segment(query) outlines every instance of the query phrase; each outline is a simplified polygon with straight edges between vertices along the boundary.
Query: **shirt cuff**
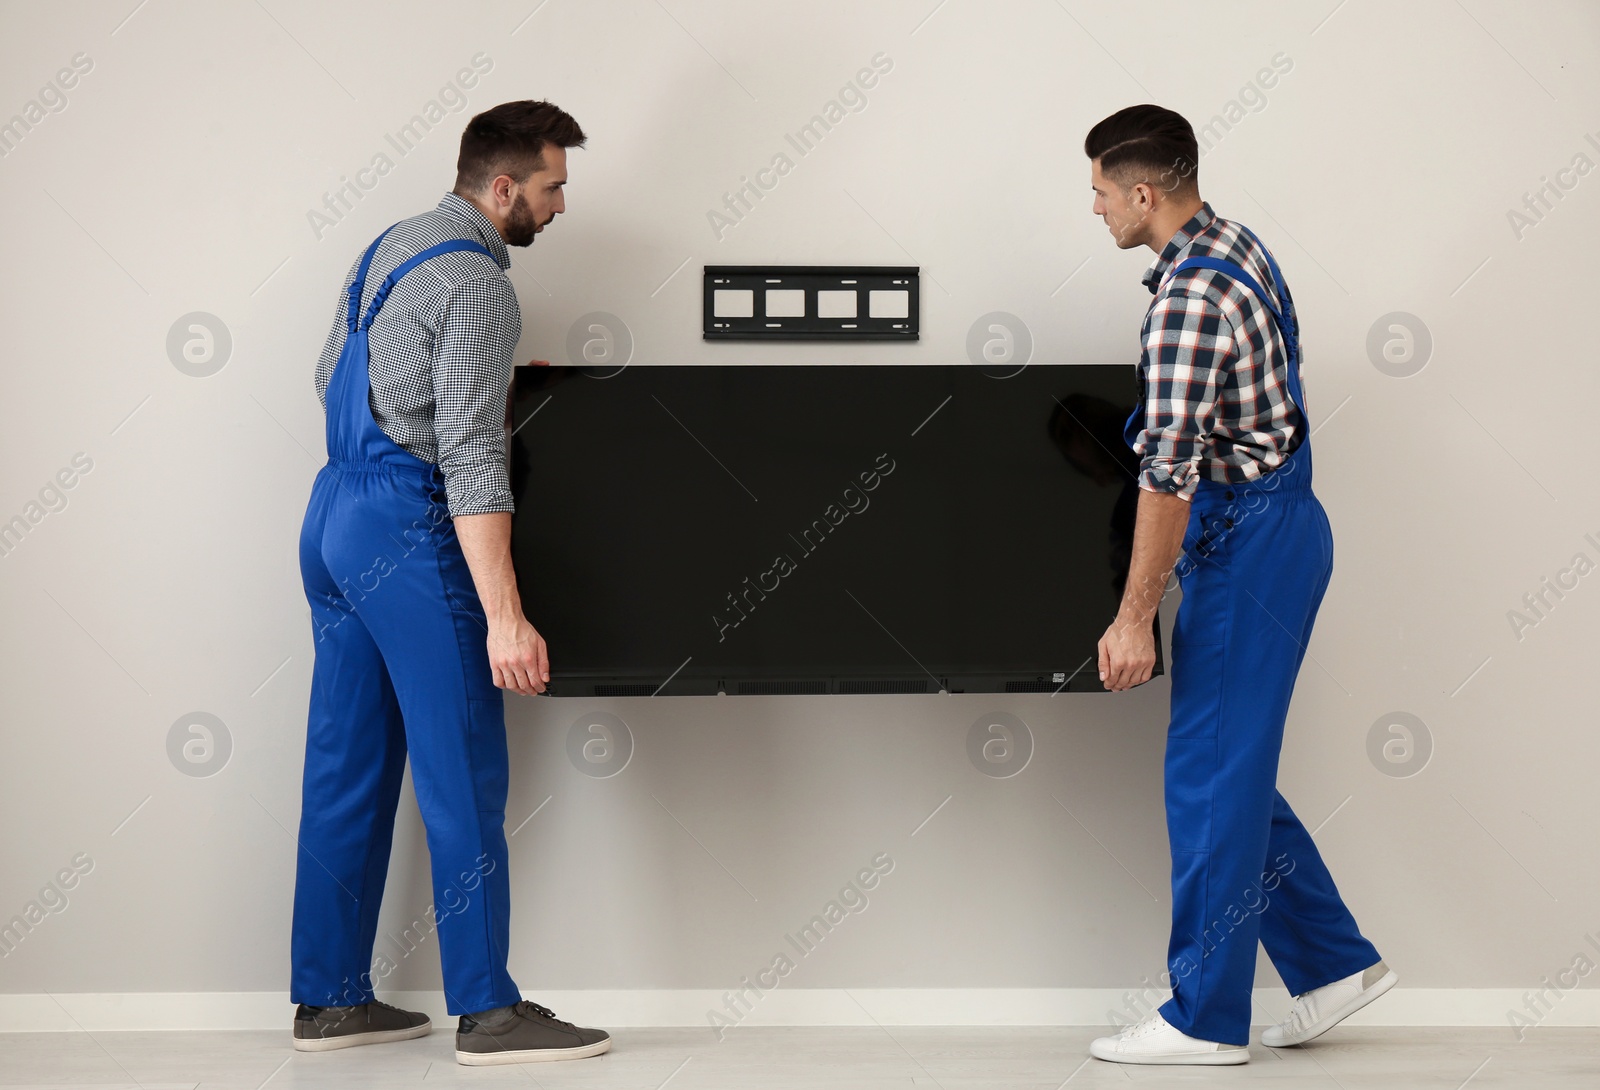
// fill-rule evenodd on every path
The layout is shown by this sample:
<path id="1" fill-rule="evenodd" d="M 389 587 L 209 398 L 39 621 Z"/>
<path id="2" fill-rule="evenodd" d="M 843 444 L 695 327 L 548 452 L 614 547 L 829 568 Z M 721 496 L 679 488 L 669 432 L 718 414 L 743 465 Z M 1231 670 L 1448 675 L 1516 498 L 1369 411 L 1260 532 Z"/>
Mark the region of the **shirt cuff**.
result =
<path id="1" fill-rule="evenodd" d="M 503 512 L 514 513 L 515 507 L 513 496 L 509 490 L 474 490 L 462 496 L 449 495 L 447 490 L 449 512 L 452 518 L 460 516 Z"/>
<path id="2" fill-rule="evenodd" d="M 1137 485 L 1144 491 L 1173 494 L 1186 501 L 1191 501 L 1198 487 L 1200 478 L 1195 464 L 1188 462 L 1173 463 L 1169 462 L 1152 462 L 1141 468 Z"/>

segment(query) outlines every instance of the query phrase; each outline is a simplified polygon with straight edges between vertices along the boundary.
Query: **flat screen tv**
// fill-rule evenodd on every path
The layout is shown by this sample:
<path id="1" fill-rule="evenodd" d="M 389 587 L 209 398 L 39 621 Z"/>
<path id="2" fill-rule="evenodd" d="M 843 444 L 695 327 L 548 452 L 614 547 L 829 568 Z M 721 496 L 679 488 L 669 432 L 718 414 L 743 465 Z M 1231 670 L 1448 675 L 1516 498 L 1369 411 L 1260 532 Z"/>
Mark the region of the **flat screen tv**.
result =
<path id="1" fill-rule="evenodd" d="M 1128 568 L 1137 498 L 1136 461 L 1120 434 L 1137 392 L 1132 366 L 1092 364 L 990 369 L 969 366 L 893 365 L 518 367 L 512 393 L 513 556 L 525 613 L 549 644 L 552 695 L 855 694 L 1102 691 L 1096 643 L 1117 612 Z M 1156 675 L 1163 670 L 1158 622 Z"/>

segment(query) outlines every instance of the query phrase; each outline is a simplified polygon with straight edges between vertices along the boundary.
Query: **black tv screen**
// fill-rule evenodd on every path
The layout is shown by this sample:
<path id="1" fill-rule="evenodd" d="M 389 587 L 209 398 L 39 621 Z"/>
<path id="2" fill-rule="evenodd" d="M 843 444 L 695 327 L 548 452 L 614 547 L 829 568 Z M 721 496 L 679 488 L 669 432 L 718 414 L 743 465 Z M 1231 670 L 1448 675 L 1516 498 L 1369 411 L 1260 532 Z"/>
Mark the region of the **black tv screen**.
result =
<path id="1" fill-rule="evenodd" d="M 1137 499 L 1136 462 L 1120 431 L 1137 394 L 1131 365 L 1038 365 L 993 372 L 970 366 L 897 365 L 518 367 L 512 401 L 513 556 L 525 613 L 549 645 L 552 696 L 1100 691 L 1096 644 L 1117 612 L 1128 567 Z M 1158 622 L 1156 672 L 1163 672 Z"/>

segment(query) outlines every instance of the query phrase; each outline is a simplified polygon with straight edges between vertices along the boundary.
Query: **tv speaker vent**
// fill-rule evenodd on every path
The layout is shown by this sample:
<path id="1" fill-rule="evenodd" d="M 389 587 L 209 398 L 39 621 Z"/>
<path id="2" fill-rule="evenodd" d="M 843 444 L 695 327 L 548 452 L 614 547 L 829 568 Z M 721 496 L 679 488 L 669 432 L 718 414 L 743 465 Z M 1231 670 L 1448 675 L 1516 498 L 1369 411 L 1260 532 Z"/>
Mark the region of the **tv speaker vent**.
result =
<path id="1" fill-rule="evenodd" d="M 738 682 L 737 693 L 741 695 L 788 695 L 821 694 L 828 693 L 826 681 L 804 680 L 758 680 Z"/>
<path id="2" fill-rule="evenodd" d="M 838 684 L 838 694 L 904 694 L 925 693 L 929 691 L 928 679 L 841 679 Z"/>

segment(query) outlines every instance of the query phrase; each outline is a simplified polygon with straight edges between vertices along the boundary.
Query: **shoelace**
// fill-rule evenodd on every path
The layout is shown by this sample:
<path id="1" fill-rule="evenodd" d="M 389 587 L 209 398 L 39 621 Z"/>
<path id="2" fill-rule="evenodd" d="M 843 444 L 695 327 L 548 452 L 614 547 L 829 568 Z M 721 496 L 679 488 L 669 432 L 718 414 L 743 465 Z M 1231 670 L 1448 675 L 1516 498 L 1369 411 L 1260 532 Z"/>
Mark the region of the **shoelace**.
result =
<path id="1" fill-rule="evenodd" d="M 1307 1028 L 1311 1021 L 1309 1006 L 1304 995 L 1296 999 L 1284 1023 L 1289 1026 L 1291 1032 L 1300 1032 Z"/>
<path id="2" fill-rule="evenodd" d="M 1131 1040 L 1147 1035 L 1156 1029 L 1157 1023 L 1153 1017 L 1148 1017 L 1138 1023 L 1125 1027 L 1120 1035 Z"/>
<path id="3" fill-rule="evenodd" d="M 558 1024 L 576 1028 L 574 1024 L 568 1021 L 558 1018 L 552 1010 L 535 1002 L 526 1000 L 520 1000 L 517 1005 L 520 1008 L 527 1008 L 547 1019 Z"/>

